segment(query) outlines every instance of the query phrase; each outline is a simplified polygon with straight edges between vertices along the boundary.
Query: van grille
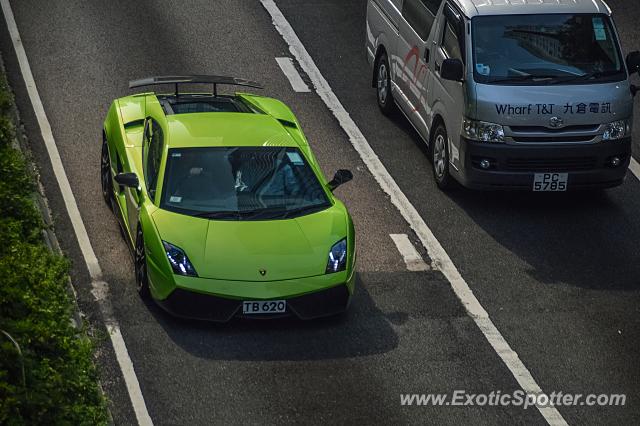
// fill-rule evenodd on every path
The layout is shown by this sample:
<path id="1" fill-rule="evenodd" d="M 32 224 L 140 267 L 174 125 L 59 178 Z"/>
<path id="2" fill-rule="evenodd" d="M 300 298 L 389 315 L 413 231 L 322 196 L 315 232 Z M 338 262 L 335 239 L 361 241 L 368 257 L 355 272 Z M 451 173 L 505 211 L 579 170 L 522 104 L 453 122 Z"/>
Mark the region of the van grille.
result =
<path id="1" fill-rule="evenodd" d="M 506 169 L 513 171 L 533 171 L 548 172 L 579 171 L 596 169 L 597 161 L 596 157 L 566 157 L 564 158 L 508 158 L 506 161 Z"/>
<path id="2" fill-rule="evenodd" d="M 545 143 L 559 143 L 582 142 L 587 142 L 592 140 L 596 136 L 592 135 L 579 135 L 575 136 L 538 136 L 534 137 L 526 136 L 527 137 L 519 136 L 511 136 L 515 142 L 528 143 L 538 143 L 536 142 Z"/>
<path id="3" fill-rule="evenodd" d="M 558 128 L 551 128 L 540 126 L 509 126 L 513 133 L 548 133 L 552 134 L 555 133 L 580 132 L 595 132 L 599 129 L 599 125 L 574 125 Z"/>

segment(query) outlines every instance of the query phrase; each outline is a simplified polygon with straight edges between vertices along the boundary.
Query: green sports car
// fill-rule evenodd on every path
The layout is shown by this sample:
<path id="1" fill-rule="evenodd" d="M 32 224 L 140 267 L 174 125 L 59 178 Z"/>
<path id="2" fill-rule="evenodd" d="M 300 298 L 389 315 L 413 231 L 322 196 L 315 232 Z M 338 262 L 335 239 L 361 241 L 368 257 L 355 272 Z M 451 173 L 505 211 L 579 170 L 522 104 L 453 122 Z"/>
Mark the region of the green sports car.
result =
<path id="1" fill-rule="evenodd" d="M 339 170 L 331 181 L 326 181 L 295 116 L 287 106 L 278 100 L 246 93 L 227 95 L 218 94 L 218 85 L 260 87 L 256 82 L 230 77 L 204 76 L 169 76 L 149 78 L 130 82 L 130 88 L 171 83 L 174 92 L 166 94 L 148 92 L 116 99 L 110 107 L 104 124 L 101 163 L 101 185 L 104 198 L 114 211 L 134 255 L 136 281 L 139 293 L 144 297 L 149 295 L 165 310 L 176 316 L 226 322 L 236 316 L 264 318 L 288 315 L 309 319 L 336 314 L 346 310 L 354 290 L 355 235 L 352 220 L 344 204 L 333 196 L 332 190 L 353 178 L 349 170 Z M 181 93 L 178 89 L 182 83 L 211 83 L 213 90 L 207 93 Z"/>

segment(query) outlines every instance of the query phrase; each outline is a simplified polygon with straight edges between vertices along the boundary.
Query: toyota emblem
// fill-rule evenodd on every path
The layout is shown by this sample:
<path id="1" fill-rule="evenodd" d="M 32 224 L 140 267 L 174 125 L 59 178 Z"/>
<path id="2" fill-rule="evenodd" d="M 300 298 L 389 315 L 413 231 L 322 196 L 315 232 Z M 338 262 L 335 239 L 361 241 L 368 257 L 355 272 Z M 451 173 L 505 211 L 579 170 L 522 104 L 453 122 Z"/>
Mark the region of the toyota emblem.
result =
<path id="1" fill-rule="evenodd" d="M 564 123 L 564 120 L 561 118 L 553 116 L 549 121 L 549 123 L 550 127 L 555 128 L 561 127 Z"/>

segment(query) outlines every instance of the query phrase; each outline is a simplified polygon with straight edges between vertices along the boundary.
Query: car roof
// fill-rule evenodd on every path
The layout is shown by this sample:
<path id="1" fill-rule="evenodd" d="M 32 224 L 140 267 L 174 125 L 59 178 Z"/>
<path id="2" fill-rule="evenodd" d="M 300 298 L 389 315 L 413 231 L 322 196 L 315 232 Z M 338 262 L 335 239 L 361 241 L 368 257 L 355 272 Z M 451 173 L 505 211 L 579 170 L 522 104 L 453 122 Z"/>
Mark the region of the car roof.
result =
<path id="1" fill-rule="evenodd" d="M 455 0 L 455 2 L 466 16 L 470 18 L 481 15 L 500 15 L 523 14 L 542 14 L 565 13 L 597 13 L 610 15 L 611 11 L 607 4 L 602 0 Z"/>
<path id="2" fill-rule="evenodd" d="M 166 116 L 168 134 L 166 138 L 169 148 L 204 147 L 264 146 L 298 147 L 297 143 L 286 130 L 282 123 L 270 115 L 254 113 L 224 112 L 200 112 L 198 113 L 185 113 Z"/>

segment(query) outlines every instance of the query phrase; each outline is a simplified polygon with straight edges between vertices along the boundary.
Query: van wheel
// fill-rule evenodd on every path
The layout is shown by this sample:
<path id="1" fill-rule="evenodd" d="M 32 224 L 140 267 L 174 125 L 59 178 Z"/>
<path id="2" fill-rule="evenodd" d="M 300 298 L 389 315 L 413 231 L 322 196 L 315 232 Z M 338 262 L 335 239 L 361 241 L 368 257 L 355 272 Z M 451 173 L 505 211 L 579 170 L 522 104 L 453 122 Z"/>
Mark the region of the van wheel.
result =
<path id="1" fill-rule="evenodd" d="M 375 75 L 376 77 L 377 100 L 381 111 L 386 115 L 390 115 L 395 109 L 395 105 L 391 91 L 390 69 L 387 54 L 382 52 L 376 64 Z"/>
<path id="2" fill-rule="evenodd" d="M 445 190 L 451 187 L 452 183 L 452 179 L 449 172 L 449 162 L 448 139 L 446 130 L 443 124 L 439 124 L 436 129 L 431 144 L 431 149 L 432 165 L 435 179 L 438 186 L 441 190 Z"/>
<path id="3" fill-rule="evenodd" d="M 135 257 L 135 274 L 137 290 L 142 299 L 146 299 L 150 297 L 150 292 L 148 280 L 146 256 L 144 245 L 144 239 L 142 230 L 139 224 L 136 238 Z"/>

